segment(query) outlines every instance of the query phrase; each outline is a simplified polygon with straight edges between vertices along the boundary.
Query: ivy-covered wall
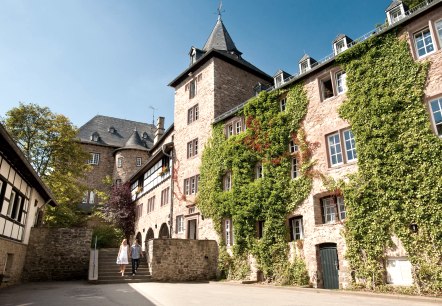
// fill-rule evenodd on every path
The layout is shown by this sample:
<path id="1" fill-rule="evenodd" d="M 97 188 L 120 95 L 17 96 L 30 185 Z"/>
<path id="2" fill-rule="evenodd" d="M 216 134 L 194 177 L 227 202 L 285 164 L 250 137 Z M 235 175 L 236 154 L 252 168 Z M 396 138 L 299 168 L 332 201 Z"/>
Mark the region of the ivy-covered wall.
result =
<path id="1" fill-rule="evenodd" d="M 442 290 L 442 142 L 431 130 L 429 115 L 423 100 L 428 64 L 414 62 L 407 44 L 392 33 L 370 39 L 351 48 L 336 59 L 337 64 L 346 71 L 348 88 L 346 101 L 339 108 L 339 115 L 349 123 L 355 137 L 358 156 L 358 172 L 334 185 L 325 179 L 324 189 L 339 186 L 344 197 L 347 213 L 344 234 L 347 246 L 346 255 L 355 281 L 365 280 L 365 284 L 371 286 L 384 283 L 386 274 L 385 261 L 387 249 L 393 246 L 391 236 L 397 236 L 405 247 L 413 267 L 413 274 L 416 286 L 422 292 L 436 292 Z M 225 139 L 222 122 L 214 126 L 213 136 L 203 153 L 198 206 L 204 215 L 213 219 L 218 233 L 222 237 L 221 223 L 224 218 L 232 218 L 235 240 L 232 257 L 227 255 L 225 246 L 221 246 L 220 267 L 231 278 L 242 278 L 248 274 L 247 255 L 253 255 L 267 278 L 284 282 L 302 284 L 308 280 L 303 260 L 297 260 L 290 266 L 288 259 L 287 216 L 311 193 L 313 177 L 327 177 L 327 173 L 317 173 L 310 157 L 311 146 L 307 143 L 302 123 L 307 111 L 308 100 L 301 84 L 296 84 L 286 91 L 263 92 L 251 100 L 237 115 L 246 117 L 247 131 Z M 290 155 L 287 147 L 291 138 L 301 146 L 297 156 L 301 166 L 301 176 L 295 180 L 290 178 Z M 222 178 L 229 170 L 232 174 L 232 190 L 222 191 Z M 254 168 L 257 162 L 263 162 L 264 178 L 254 179 Z M 264 233 L 262 239 L 257 239 L 255 226 L 257 220 L 264 221 Z M 287 111 L 280 112 L 279 99 L 287 94 Z M 412 224 L 417 226 L 417 232 L 409 230 Z"/>
<path id="2" fill-rule="evenodd" d="M 337 62 L 346 70 L 348 88 L 347 99 L 340 108 L 340 115 L 349 122 L 356 139 L 359 171 L 351 177 L 350 183 L 342 185 L 348 216 L 345 234 L 348 249 L 346 256 L 356 273 L 356 278 L 366 279 L 377 284 L 382 283 L 385 276 L 384 260 L 386 248 L 392 245 L 391 240 L 392 235 L 396 235 L 403 243 L 413 267 L 413 274 L 417 287 L 424 291 L 438 291 L 442 290 L 442 142 L 431 129 L 429 113 L 423 100 L 428 64 L 415 62 L 412 57 L 407 43 L 398 39 L 394 33 L 374 38 L 356 46 L 339 56 Z M 410 229 L 412 223 L 417 225 L 417 233 Z"/>
<path id="3" fill-rule="evenodd" d="M 309 281 L 304 262 L 297 258 L 290 267 L 288 255 L 286 216 L 310 193 L 311 185 L 309 154 L 308 144 L 304 140 L 301 122 L 306 113 L 308 100 L 301 86 L 295 86 L 288 91 L 283 92 L 275 91 L 271 93 L 262 92 L 255 98 L 251 99 L 239 115 L 246 118 L 247 130 L 243 133 L 226 138 L 224 134 L 222 123 L 215 125 L 213 132 L 213 137 L 204 150 L 200 171 L 201 179 L 197 204 L 203 215 L 213 219 L 217 231 L 222 238 L 222 219 L 232 218 L 234 233 L 233 259 L 227 255 L 225 245 L 221 246 L 220 268 L 229 278 L 245 278 L 249 273 L 247 259 L 250 254 L 256 258 L 259 267 L 268 279 L 278 278 L 279 282 L 305 284 Z M 292 138 L 300 147 L 297 157 L 302 163 L 301 176 L 295 180 L 290 178 L 291 157 L 289 151 L 289 143 Z M 230 191 L 222 191 L 222 177 L 228 172 L 232 173 L 232 187 Z M 263 177 L 255 180 L 254 171 L 257 162 L 263 163 Z M 264 221 L 263 238 L 256 238 L 256 221 Z M 286 96 L 286 111 L 281 113 L 279 103 L 282 96 Z"/>

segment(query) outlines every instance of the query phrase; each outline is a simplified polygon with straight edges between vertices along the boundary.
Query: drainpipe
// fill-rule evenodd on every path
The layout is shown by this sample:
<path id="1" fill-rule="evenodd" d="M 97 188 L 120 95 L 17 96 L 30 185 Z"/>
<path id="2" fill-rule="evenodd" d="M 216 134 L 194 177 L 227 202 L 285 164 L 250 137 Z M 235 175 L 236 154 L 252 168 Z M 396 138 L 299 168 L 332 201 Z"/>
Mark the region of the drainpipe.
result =
<path id="1" fill-rule="evenodd" d="M 174 172 L 174 161 L 173 152 L 174 148 L 172 146 L 172 149 L 171 154 L 167 154 L 164 150 L 165 148 L 165 144 L 162 145 L 162 150 L 163 154 L 169 157 L 171 161 L 171 187 L 170 204 L 170 208 L 169 221 L 170 225 L 169 238 L 172 238 L 173 228 L 173 207 L 174 189 L 174 176 L 173 178 Z"/>

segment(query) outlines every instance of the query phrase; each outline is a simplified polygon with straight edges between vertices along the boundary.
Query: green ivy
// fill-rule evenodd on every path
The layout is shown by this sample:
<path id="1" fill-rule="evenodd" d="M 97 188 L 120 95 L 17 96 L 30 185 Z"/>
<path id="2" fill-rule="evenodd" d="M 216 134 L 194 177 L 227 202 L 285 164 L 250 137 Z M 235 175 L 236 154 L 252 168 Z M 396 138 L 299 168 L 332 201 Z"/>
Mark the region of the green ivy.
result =
<path id="1" fill-rule="evenodd" d="M 234 228 L 234 242 L 232 259 L 227 258 L 225 245 L 221 245 L 220 269 L 229 278 L 243 278 L 251 272 L 243 267 L 249 266 L 247 258 L 250 254 L 255 257 L 260 268 L 268 279 L 274 279 L 285 273 L 295 273 L 297 277 L 287 277 L 292 283 L 294 279 L 301 284 L 308 282 L 308 278 L 299 278 L 298 274 L 308 275 L 305 265 L 300 258 L 288 270 L 288 232 L 286 224 L 287 215 L 308 196 L 312 187 L 312 180 L 309 171 L 312 164 L 309 159 L 309 146 L 305 141 L 303 132 L 300 124 L 307 111 L 308 100 L 302 87 L 298 85 L 287 91 L 262 92 L 248 102 L 238 115 L 243 116 L 246 120 L 247 130 L 240 134 L 226 138 L 223 131 L 223 122 L 213 126 L 212 137 L 204 149 L 200 171 L 201 179 L 197 204 L 203 215 L 212 218 L 217 232 L 222 237 L 221 223 L 224 218 L 231 218 Z M 288 151 L 291 138 L 297 143 L 301 149 L 297 156 L 302 162 L 301 177 L 294 179 L 290 178 L 291 157 Z M 232 190 L 222 191 L 222 177 L 229 171 L 232 175 Z M 262 162 L 264 177 L 258 179 L 254 179 L 254 169 L 257 162 Z M 263 238 L 256 238 L 256 221 L 264 221 Z M 282 96 L 286 96 L 286 111 L 281 112 L 279 102 Z"/>
<path id="2" fill-rule="evenodd" d="M 348 87 L 347 100 L 340 106 L 339 115 L 349 122 L 355 137 L 358 156 L 358 170 L 343 187 L 343 191 L 348 215 L 345 225 L 345 236 L 347 243 L 346 256 L 357 280 L 365 279 L 370 286 L 382 284 L 385 277 L 385 250 L 392 245 L 391 237 L 395 235 L 402 241 L 413 267 L 413 276 L 419 292 L 436 292 L 442 290 L 442 143 L 431 129 L 429 117 L 423 98 L 429 63 L 416 63 L 411 56 L 407 42 L 398 39 L 394 33 L 373 38 L 352 48 L 338 57 L 337 62 L 346 70 Z M 410 231 L 410 224 L 418 224 L 418 233 Z"/>

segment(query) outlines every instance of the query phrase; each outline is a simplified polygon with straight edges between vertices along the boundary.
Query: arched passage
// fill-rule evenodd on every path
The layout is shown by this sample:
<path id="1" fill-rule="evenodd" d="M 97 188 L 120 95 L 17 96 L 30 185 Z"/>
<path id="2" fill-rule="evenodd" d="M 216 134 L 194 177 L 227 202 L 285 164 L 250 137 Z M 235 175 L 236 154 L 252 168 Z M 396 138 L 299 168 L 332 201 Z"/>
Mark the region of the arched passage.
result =
<path id="1" fill-rule="evenodd" d="M 142 243 L 142 236 L 140 232 L 138 232 L 135 238 L 141 246 Z"/>
<path id="2" fill-rule="evenodd" d="M 146 237 L 145 242 L 147 242 L 149 240 L 154 238 L 154 233 L 152 229 L 153 228 L 149 228 L 146 234 Z"/>
<path id="3" fill-rule="evenodd" d="M 166 223 L 163 223 L 160 228 L 159 237 L 160 238 L 169 238 L 169 231 L 168 227 Z"/>

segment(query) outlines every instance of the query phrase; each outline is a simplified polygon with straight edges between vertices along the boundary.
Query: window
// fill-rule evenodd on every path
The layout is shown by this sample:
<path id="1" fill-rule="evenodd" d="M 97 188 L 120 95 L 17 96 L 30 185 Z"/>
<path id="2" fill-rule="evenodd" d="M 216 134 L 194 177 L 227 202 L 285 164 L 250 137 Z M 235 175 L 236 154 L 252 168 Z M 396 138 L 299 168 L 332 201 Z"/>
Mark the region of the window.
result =
<path id="1" fill-rule="evenodd" d="M 274 80 L 275 80 L 275 87 L 278 87 L 282 85 L 283 83 L 283 75 L 281 74 L 277 76 L 276 76 Z"/>
<path id="2" fill-rule="evenodd" d="M 90 152 L 91 156 L 89 160 L 88 159 L 88 164 L 98 165 L 99 164 L 100 154 L 98 153 L 94 153 Z"/>
<path id="3" fill-rule="evenodd" d="M 263 177 L 263 167 L 261 162 L 258 162 L 255 166 L 255 178 L 258 179 Z"/>
<path id="4" fill-rule="evenodd" d="M 298 216 L 290 219 L 289 220 L 290 233 L 291 241 L 303 239 L 304 235 L 303 230 L 303 218 L 302 216 Z"/>
<path id="5" fill-rule="evenodd" d="M 189 98 L 194 98 L 196 96 L 197 92 L 197 82 L 196 80 L 192 80 L 189 84 Z"/>
<path id="6" fill-rule="evenodd" d="M 436 30 L 439 38 L 440 45 L 441 44 L 442 46 L 442 20 L 440 20 L 435 23 Z"/>
<path id="7" fill-rule="evenodd" d="M 336 54 L 338 54 L 346 50 L 347 48 L 347 47 L 346 43 L 344 39 L 343 39 L 339 40 L 339 41 L 335 43 L 335 46 Z"/>
<path id="8" fill-rule="evenodd" d="M 123 159 L 122 157 L 118 157 L 117 162 L 117 167 L 120 168 L 122 167 Z"/>
<path id="9" fill-rule="evenodd" d="M 352 162 L 357 160 L 357 156 L 354 136 L 350 128 L 345 130 L 341 130 L 332 134 L 327 136 L 329 159 L 330 166 L 335 166 L 340 165 L 344 163 Z M 345 156 L 343 155 L 342 150 L 342 146 L 341 139 L 344 139 Z"/>
<path id="10" fill-rule="evenodd" d="M 189 109 L 188 110 L 188 124 L 189 124 L 197 120 L 198 120 L 198 113 L 199 109 L 198 108 L 198 104 L 197 104 Z"/>
<path id="11" fill-rule="evenodd" d="M 89 194 L 89 204 L 94 204 L 95 202 L 95 195 L 94 191 L 90 191 Z"/>
<path id="12" fill-rule="evenodd" d="M 291 163 L 291 178 L 294 179 L 298 177 L 299 177 L 299 167 L 297 158 L 292 158 Z"/>
<path id="13" fill-rule="evenodd" d="M 342 164 L 343 160 L 342 159 L 342 153 L 340 141 L 340 137 L 339 133 L 334 133 L 336 134 L 329 135 L 328 138 L 328 143 L 330 162 L 332 166 Z"/>
<path id="14" fill-rule="evenodd" d="M 184 193 L 187 195 L 196 194 L 198 191 L 198 185 L 200 177 L 199 175 L 196 175 L 189 178 L 184 179 Z"/>
<path id="15" fill-rule="evenodd" d="M 355 145 L 355 141 L 354 136 L 351 130 L 345 130 L 344 132 L 343 130 L 344 137 L 346 154 L 347 162 L 353 161 L 357 159 L 356 149 Z"/>
<path id="16" fill-rule="evenodd" d="M 430 32 L 429 28 L 427 28 L 419 32 L 414 35 L 416 51 L 419 59 L 420 58 L 421 58 L 433 52 L 434 52 L 433 40 Z"/>
<path id="17" fill-rule="evenodd" d="M 339 220 L 342 221 L 346 218 L 346 214 L 343 197 L 339 196 L 330 196 L 321 199 L 321 203 L 322 219 L 324 224 L 334 223 Z"/>
<path id="18" fill-rule="evenodd" d="M 228 138 L 234 135 L 238 135 L 239 134 L 244 130 L 245 130 L 245 125 L 243 128 L 243 119 L 241 118 L 236 118 L 236 119 L 229 121 L 224 127 L 224 131 L 226 138 Z"/>
<path id="19" fill-rule="evenodd" d="M 87 203 L 88 199 L 88 191 L 85 191 L 82 198 L 82 203 Z"/>
<path id="20" fill-rule="evenodd" d="M 149 213 L 153 211 L 154 211 L 155 207 L 155 196 L 152 196 L 152 197 L 148 199 L 147 206 L 147 213 Z"/>
<path id="21" fill-rule="evenodd" d="M 136 217 L 137 219 L 141 217 L 142 216 L 143 208 L 143 203 L 142 203 L 138 205 L 137 204 L 136 211 Z"/>
<path id="22" fill-rule="evenodd" d="M 141 167 L 142 163 L 142 158 L 140 157 L 136 157 L 136 165 L 137 167 Z"/>
<path id="23" fill-rule="evenodd" d="M 226 246 L 230 246 L 233 245 L 233 232 L 232 223 L 230 219 L 225 219 L 224 222 L 224 226 L 225 240 Z"/>
<path id="24" fill-rule="evenodd" d="M 188 142 L 187 147 L 187 158 L 190 158 L 197 155 L 198 153 L 198 139 L 191 140 L 193 141 Z"/>
<path id="25" fill-rule="evenodd" d="M 122 182 L 122 180 L 120 179 L 116 179 L 115 184 L 117 185 L 115 186 L 120 186 Z"/>
<path id="26" fill-rule="evenodd" d="M 298 150 L 298 145 L 294 143 L 296 142 L 294 140 L 290 140 L 289 146 L 289 150 L 291 154 L 296 153 Z"/>
<path id="27" fill-rule="evenodd" d="M 346 90 L 347 92 L 346 78 L 346 74 L 344 71 L 340 71 L 336 73 L 336 85 L 337 93 L 340 94 L 345 92 Z"/>
<path id="28" fill-rule="evenodd" d="M 326 78 L 321 80 L 321 86 L 322 96 L 322 100 L 325 100 L 334 96 L 332 81 L 330 76 L 329 76 Z"/>
<path id="29" fill-rule="evenodd" d="M 177 233 L 184 233 L 184 216 L 182 215 L 176 217 L 176 223 Z"/>
<path id="30" fill-rule="evenodd" d="M 192 207 L 189 207 L 188 212 L 189 216 L 191 214 L 194 214 L 196 210 L 195 206 L 190 206 Z"/>
<path id="31" fill-rule="evenodd" d="M 99 134 L 96 132 L 95 132 L 91 135 L 90 139 L 95 142 L 98 142 L 100 138 Z"/>
<path id="32" fill-rule="evenodd" d="M 231 190 L 232 184 L 231 172 L 227 172 L 223 177 L 223 189 L 224 191 L 228 191 Z"/>
<path id="33" fill-rule="evenodd" d="M 242 125 L 241 121 L 237 121 L 235 124 L 236 130 L 236 134 L 240 134 L 242 131 Z"/>
<path id="34" fill-rule="evenodd" d="M 280 108 L 281 112 L 285 111 L 286 109 L 286 98 L 284 98 L 280 100 Z"/>
<path id="35" fill-rule="evenodd" d="M 163 206 L 169 203 L 169 197 L 170 191 L 170 187 L 166 187 L 168 188 L 163 189 L 161 193 L 161 206 Z"/>
<path id="36" fill-rule="evenodd" d="M 441 98 L 431 101 L 430 102 L 430 106 L 433 120 L 436 130 L 438 136 L 442 136 L 442 98 Z"/>
<path id="37" fill-rule="evenodd" d="M 303 73 L 309 70 L 310 68 L 309 64 L 308 59 L 303 61 L 300 64 L 300 72 Z"/>
<path id="38" fill-rule="evenodd" d="M 398 7 L 394 9 L 390 12 L 390 16 L 391 24 L 392 24 L 398 21 L 403 18 L 401 7 Z"/>
<path id="39" fill-rule="evenodd" d="M 9 200 L 9 204 L 7 212 L 8 217 L 9 216 L 11 216 L 13 207 L 15 202 L 16 194 L 17 193 L 13 190 L 12 189 L 10 195 Z"/>

